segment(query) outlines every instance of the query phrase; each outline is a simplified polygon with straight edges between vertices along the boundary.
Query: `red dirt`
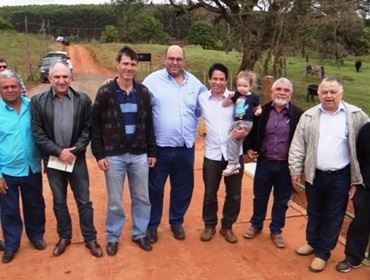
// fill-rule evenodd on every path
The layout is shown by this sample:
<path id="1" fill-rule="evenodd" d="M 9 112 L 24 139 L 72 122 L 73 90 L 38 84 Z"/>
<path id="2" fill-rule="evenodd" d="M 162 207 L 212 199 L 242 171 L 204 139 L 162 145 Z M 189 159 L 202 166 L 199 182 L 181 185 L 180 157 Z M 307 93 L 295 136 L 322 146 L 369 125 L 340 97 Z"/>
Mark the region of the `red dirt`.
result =
<path id="1" fill-rule="evenodd" d="M 236 244 L 228 244 L 218 232 L 210 242 L 200 242 L 199 236 L 203 226 L 201 217 L 203 193 L 202 170 L 202 162 L 204 150 L 204 137 L 199 137 L 196 142 L 195 183 L 193 198 L 185 219 L 186 240 L 182 241 L 175 240 L 171 234 L 168 223 L 168 203 L 169 187 L 167 181 L 162 223 L 159 228 L 159 240 L 151 252 L 144 252 L 131 241 L 130 232 L 131 223 L 130 200 L 126 182 L 123 201 L 126 211 L 127 222 L 123 230 L 118 253 L 115 257 L 104 256 L 99 259 L 92 257 L 84 246 L 79 228 L 76 205 L 70 192 L 68 203 L 72 218 L 74 232 L 72 244 L 61 257 L 52 257 L 52 250 L 57 240 L 55 219 L 52 209 L 52 199 L 46 176 L 44 176 L 44 194 L 46 202 L 46 229 L 45 238 L 49 247 L 43 251 L 35 251 L 24 235 L 21 247 L 14 260 L 8 265 L 0 265 L 0 279 L 15 279 L 19 280 L 40 279 L 93 279 L 148 279 L 152 280 L 173 279 L 195 279 L 199 280 L 214 279 L 239 280 L 250 279 L 259 280 L 274 279 L 347 279 L 366 280 L 370 279 L 370 270 L 366 268 L 358 269 L 348 274 L 340 274 L 335 271 L 335 263 L 343 258 L 343 245 L 337 245 L 325 271 L 319 274 L 309 273 L 308 266 L 313 257 L 299 257 L 294 254 L 294 248 L 305 242 L 306 217 L 297 207 L 288 209 L 284 235 L 288 246 L 282 250 L 274 247 L 269 237 L 268 226 L 270 215 L 267 216 L 264 231 L 253 240 L 246 240 L 241 237 L 248 227 L 252 211 L 252 178 L 246 174 L 243 179 L 242 206 L 239 218 L 233 228 L 240 241 Z M 95 161 L 88 151 L 87 159 L 90 176 L 90 187 L 99 242 L 105 248 L 105 227 L 106 193 L 104 174 L 98 169 Z M 83 46 L 70 46 L 69 50 L 75 67 L 74 87 L 78 89 L 83 86 L 90 86 L 86 90 L 93 99 L 100 81 L 94 84 L 95 74 L 100 69 Z M 224 197 L 224 185 L 222 182 L 218 198 L 221 207 Z M 108 74 L 104 72 L 99 79 L 104 80 Z M 88 81 L 88 71 L 94 72 Z"/>

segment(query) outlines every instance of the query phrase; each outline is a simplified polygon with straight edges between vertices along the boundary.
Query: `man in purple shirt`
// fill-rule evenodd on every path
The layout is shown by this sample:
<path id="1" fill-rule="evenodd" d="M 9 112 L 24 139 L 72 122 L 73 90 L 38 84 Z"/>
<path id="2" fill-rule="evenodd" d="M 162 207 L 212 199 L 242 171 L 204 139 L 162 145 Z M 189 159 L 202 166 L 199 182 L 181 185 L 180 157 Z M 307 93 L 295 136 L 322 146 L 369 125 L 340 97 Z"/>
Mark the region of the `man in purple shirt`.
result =
<path id="1" fill-rule="evenodd" d="M 271 217 L 270 230 L 272 242 L 279 248 L 285 248 L 285 243 L 281 234 L 283 228 L 285 223 L 285 216 L 291 194 L 292 187 L 288 165 L 288 154 L 289 148 L 296 126 L 303 111 L 290 102 L 293 91 L 292 83 L 287 78 L 280 78 L 273 83 L 271 90 L 271 101 L 264 105 L 261 115 L 254 120 L 252 131 L 244 142 L 244 150 L 251 159 L 257 159 L 257 164 L 254 179 L 254 184 L 253 215 L 251 219 L 251 226 L 244 235 L 245 238 L 251 239 L 261 232 L 266 214 L 269 197 L 273 186 L 274 188 L 274 199 Z"/>

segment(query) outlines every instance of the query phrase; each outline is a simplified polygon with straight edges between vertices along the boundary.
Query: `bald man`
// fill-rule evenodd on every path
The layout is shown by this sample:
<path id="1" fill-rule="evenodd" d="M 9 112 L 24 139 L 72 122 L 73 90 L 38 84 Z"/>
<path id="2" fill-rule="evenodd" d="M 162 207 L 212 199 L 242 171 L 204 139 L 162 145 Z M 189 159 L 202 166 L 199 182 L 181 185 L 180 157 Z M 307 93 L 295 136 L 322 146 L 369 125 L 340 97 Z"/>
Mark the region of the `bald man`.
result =
<path id="1" fill-rule="evenodd" d="M 103 254 L 102 249 L 96 241 L 96 232 L 93 222 L 93 210 L 89 192 L 89 179 L 85 156 L 86 148 L 90 140 L 90 134 L 92 103 L 90 98 L 86 94 L 78 92 L 70 87 L 72 79 L 69 67 L 64 62 L 57 62 L 49 68 L 49 80 L 52 87 L 47 91 L 33 97 L 31 101 L 32 127 L 33 133 L 40 150 L 53 196 L 53 207 L 57 222 L 57 229 L 59 240 L 53 251 L 54 256 L 62 255 L 71 242 L 72 234 L 71 218 L 67 206 L 67 185 L 70 184 L 78 209 L 81 230 L 85 244 L 93 256 L 100 258 Z M 58 164 L 64 168 L 57 168 Z"/>
<path id="2" fill-rule="evenodd" d="M 149 90 L 152 95 L 153 119 L 157 148 L 157 163 L 149 172 L 149 194 L 151 205 L 151 215 L 147 233 L 151 243 L 157 242 L 157 228 L 161 221 L 163 205 L 164 186 L 168 175 L 171 185 L 170 198 L 169 221 L 174 238 L 181 240 L 185 239 L 185 233 L 183 228 L 184 216 L 191 200 L 194 183 L 193 167 L 194 163 L 194 145 L 197 125 L 198 123 L 197 116 L 199 112 L 197 105 L 197 99 L 199 94 L 207 90 L 205 86 L 194 76 L 184 69 L 185 61 L 184 51 L 180 46 L 172 45 L 166 51 L 164 58 L 164 68 L 152 73 L 142 82 Z"/>

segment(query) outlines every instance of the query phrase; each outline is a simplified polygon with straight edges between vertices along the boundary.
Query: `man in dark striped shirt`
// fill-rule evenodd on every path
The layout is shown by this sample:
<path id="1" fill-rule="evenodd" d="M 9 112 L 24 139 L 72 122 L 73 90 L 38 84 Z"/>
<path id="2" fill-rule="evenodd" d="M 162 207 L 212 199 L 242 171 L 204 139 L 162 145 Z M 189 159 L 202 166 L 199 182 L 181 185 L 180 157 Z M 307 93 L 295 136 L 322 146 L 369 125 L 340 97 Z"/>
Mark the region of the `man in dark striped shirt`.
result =
<path id="1" fill-rule="evenodd" d="M 148 89 L 134 80 L 138 62 L 137 54 L 130 47 L 124 47 L 117 53 L 116 64 L 119 77 L 100 87 L 96 97 L 93 109 L 92 140 L 92 151 L 97 161 L 99 168 L 105 172 L 106 182 L 108 193 L 108 206 L 106 227 L 107 251 L 108 255 L 113 256 L 118 252 L 118 243 L 125 220 L 125 215 L 122 203 L 122 198 L 124 179 L 127 173 L 132 202 L 132 240 L 142 249 L 149 252 L 152 248 L 146 235 L 147 227 L 149 222 L 151 206 L 149 199 L 148 180 L 149 167 L 154 167 L 156 160 L 156 149 L 152 116 L 151 98 Z"/>

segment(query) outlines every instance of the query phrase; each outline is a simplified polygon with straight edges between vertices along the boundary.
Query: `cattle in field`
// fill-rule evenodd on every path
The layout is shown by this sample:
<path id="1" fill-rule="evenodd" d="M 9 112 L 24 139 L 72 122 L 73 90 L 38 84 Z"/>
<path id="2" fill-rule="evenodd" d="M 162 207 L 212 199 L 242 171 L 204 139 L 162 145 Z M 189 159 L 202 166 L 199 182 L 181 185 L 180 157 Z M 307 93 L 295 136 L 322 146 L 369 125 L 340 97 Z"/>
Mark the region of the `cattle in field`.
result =
<path id="1" fill-rule="evenodd" d="M 314 84 L 310 84 L 309 86 L 308 84 L 307 90 L 306 101 L 309 102 L 309 96 L 311 96 L 311 99 L 313 103 L 314 101 L 314 96 L 317 96 L 318 94 L 318 85 Z"/>
<path id="2" fill-rule="evenodd" d="M 307 64 L 306 67 L 306 78 L 308 75 L 315 76 L 316 76 L 322 79 L 325 75 L 325 71 L 323 66 L 311 64 Z"/>
<path id="3" fill-rule="evenodd" d="M 361 60 L 357 60 L 355 63 L 356 72 L 359 72 L 362 65 L 362 61 Z"/>

